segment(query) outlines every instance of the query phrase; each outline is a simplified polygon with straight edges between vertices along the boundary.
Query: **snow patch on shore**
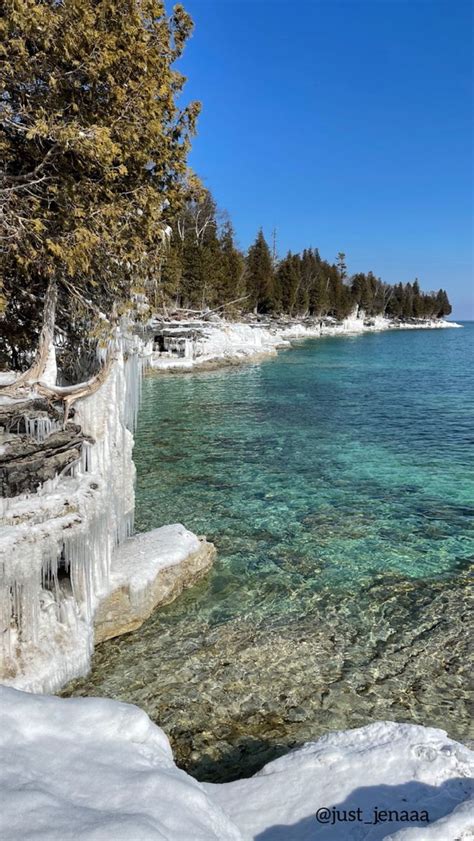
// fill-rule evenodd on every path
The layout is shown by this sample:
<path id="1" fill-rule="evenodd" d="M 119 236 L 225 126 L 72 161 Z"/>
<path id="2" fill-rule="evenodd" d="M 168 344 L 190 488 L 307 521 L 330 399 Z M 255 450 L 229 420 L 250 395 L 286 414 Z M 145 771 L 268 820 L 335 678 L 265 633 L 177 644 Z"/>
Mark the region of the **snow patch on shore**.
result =
<path id="1" fill-rule="evenodd" d="M 304 841 L 314 838 L 337 840 L 358 839 L 405 841 L 411 839 L 449 841 L 474 837 L 474 805 L 471 775 L 474 769 L 474 753 L 464 746 L 451 740 L 442 730 L 392 722 L 378 722 L 358 729 L 331 733 L 267 765 L 255 777 L 220 786 L 206 784 L 206 789 L 225 810 L 241 830 L 245 841 Z M 404 813 L 421 815 L 424 810 L 429 817 L 411 822 Z M 376 813 L 391 812 L 391 820 L 376 821 Z M 355 820 L 343 819 L 360 808 Z M 315 818 L 319 809 L 320 821 Z"/>
<path id="2" fill-rule="evenodd" d="M 36 841 L 41 837 L 53 841 L 193 841 L 307 841 L 318 838 L 334 841 L 389 841 L 466 841 L 473 838 L 474 817 L 468 777 L 474 769 L 473 753 L 440 730 L 413 725 L 380 722 L 356 730 L 332 733 L 270 763 L 252 778 L 221 785 L 199 783 L 174 765 L 167 736 L 137 707 L 105 699 L 63 699 L 27 694 L 0 686 L 0 786 L 5 795 L 0 817 L 1 838 L 5 841 Z M 369 825 L 361 821 L 317 822 L 316 812 L 323 808 L 343 813 L 360 809 L 363 820 L 374 820 L 375 810 L 401 813 L 428 812 L 429 823 L 393 819 Z"/>
<path id="3" fill-rule="evenodd" d="M 241 841 L 241 834 L 220 808 L 206 793 L 202 786 L 174 765 L 168 740 L 163 732 L 137 707 L 103 699 L 63 699 L 34 695 L 0 687 L 0 701 L 2 724 L 0 728 L 0 786 L 4 795 L 0 814 L 0 835 L 3 841 L 36 841 L 40 838 L 56 841 L 196 841 Z"/>

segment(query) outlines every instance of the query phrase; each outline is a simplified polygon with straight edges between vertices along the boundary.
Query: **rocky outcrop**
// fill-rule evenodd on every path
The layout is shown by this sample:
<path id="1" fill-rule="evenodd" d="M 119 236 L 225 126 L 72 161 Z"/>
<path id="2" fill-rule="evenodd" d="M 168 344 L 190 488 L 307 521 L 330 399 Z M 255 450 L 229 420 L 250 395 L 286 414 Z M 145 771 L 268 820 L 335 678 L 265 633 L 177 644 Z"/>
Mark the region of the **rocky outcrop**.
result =
<path id="1" fill-rule="evenodd" d="M 23 493 L 34 493 L 40 485 L 62 473 L 80 460 L 84 440 L 92 440 L 82 434 L 80 426 L 69 422 L 65 428 L 51 433 L 42 441 L 28 435 L 11 435 L 4 443 L 0 451 L 0 494 L 3 498 L 14 497 Z M 41 419 L 35 418 L 37 423 Z"/>
<path id="2" fill-rule="evenodd" d="M 131 538 L 118 548 L 113 560 L 110 592 L 99 604 L 94 617 L 94 639 L 96 643 L 130 632 L 140 627 L 156 608 L 172 601 L 186 588 L 196 583 L 211 568 L 216 552 L 215 547 L 203 538 L 198 538 L 179 524 L 160 528 Z"/>
<path id="3" fill-rule="evenodd" d="M 95 642 L 138 628 L 156 606 L 168 603 L 210 568 L 215 548 L 178 524 L 127 540 L 133 531 L 134 492 L 133 437 L 139 401 L 141 376 L 149 348 L 135 336 L 122 335 L 101 383 L 89 393 L 79 395 L 74 408 L 74 422 L 64 423 L 64 413 L 35 393 L 28 402 L 6 393 L 0 396 L 0 620 L 0 680 L 27 691 L 55 691 L 72 678 L 86 674 Z"/>

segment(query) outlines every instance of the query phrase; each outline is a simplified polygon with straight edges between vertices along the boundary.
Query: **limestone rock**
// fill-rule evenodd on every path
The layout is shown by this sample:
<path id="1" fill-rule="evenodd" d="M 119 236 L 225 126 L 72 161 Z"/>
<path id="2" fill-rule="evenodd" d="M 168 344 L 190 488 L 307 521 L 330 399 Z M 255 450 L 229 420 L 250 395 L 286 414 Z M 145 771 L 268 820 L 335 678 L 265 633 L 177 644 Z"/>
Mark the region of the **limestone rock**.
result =
<path id="1" fill-rule="evenodd" d="M 198 538 L 178 523 L 129 538 L 118 550 L 112 564 L 111 592 L 100 602 L 94 617 L 95 644 L 139 628 L 157 607 L 170 603 L 186 588 L 193 585 L 208 572 L 212 565 L 216 552 L 214 545 L 203 538 Z"/>

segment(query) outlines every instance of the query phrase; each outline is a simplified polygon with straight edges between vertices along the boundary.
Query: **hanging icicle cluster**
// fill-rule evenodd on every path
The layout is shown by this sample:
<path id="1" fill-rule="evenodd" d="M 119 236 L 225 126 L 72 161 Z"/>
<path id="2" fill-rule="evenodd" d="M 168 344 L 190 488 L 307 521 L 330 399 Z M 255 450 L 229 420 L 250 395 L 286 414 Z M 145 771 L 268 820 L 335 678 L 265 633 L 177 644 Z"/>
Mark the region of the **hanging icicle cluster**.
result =
<path id="1" fill-rule="evenodd" d="M 94 442 L 84 441 L 80 458 L 68 475 L 58 476 L 46 483 L 34 494 L 0 500 L 0 679 L 21 688 L 36 691 L 53 691 L 68 679 L 87 671 L 93 646 L 93 615 L 99 601 L 108 591 L 113 549 L 133 532 L 134 488 L 135 471 L 132 459 L 133 436 L 138 410 L 143 363 L 138 342 L 123 340 L 122 349 L 118 351 L 107 378 L 98 391 L 76 402 L 75 421 Z M 38 419 L 29 423 L 28 432 L 38 438 L 47 435 L 50 427 Z"/>

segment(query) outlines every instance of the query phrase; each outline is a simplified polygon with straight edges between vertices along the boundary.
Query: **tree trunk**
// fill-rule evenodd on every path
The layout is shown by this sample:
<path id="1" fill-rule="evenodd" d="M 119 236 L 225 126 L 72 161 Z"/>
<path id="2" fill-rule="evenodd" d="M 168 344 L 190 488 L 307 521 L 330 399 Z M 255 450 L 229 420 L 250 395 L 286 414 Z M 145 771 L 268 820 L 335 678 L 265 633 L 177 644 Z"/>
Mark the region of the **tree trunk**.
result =
<path id="1" fill-rule="evenodd" d="M 43 312 L 42 327 L 34 360 L 29 369 L 22 374 L 14 383 L 15 386 L 21 383 L 33 383 L 42 380 L 46 373 L 50 375 L 47 379 L 51 380 L 48 384 L 55 385 L 56 377 L 56 367 L 54 345 L 54 337 L 56 313 L 57 295 L 57 285 L 55 280 L 50 280 L 47 287 L 45 295 Z"/>
<path id="2" fill-rule="evenodd" d="M 62 402 L 64 406 L 64 424 L 67 421 L 71 405 L 77 400 L 95 392 L 102 384 L 108 375 L 112 362 L 115 357 L 111 354 L 97 375 L 85 382 L 66 387 L 60 387 L 56 385 L 56 367 L 54 349 L 54 338 L 57 296 L 57 285 L 55 280 L 50 280 L 46 291 L 44 304 L 42 326 L 37 349 L 32 365 L 13 382 L 0 387 L 0 394 L 16 398 L 23 397 L 27 400 L 32 398 L 32 392 L 53 402 Z"/>

